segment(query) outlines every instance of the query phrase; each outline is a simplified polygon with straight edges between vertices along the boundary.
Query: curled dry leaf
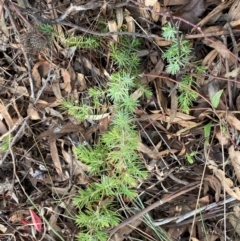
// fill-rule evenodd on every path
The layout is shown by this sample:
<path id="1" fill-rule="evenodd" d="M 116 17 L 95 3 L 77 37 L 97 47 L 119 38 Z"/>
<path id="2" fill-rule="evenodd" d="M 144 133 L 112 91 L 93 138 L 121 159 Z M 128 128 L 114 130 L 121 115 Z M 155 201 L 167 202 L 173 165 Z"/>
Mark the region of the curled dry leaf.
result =
<path id="1" fill-rule="evenodd" d="M 228 123 L 228 124 L 235 128 L 235 129 L 240 131 L 240 122 L 233 114 L 229 113 L 226 115 L 226 119 Z"/>
<path id="2" fill-rule="evenodd" d="M 167 154 L 174 153 L 178 152 L 180 150 L 173 149 L 167 150 L 169 149 L 159 152 L 153 151 L 145 145 L 144 144 L 140 142 L 138 145 L 138 151 L 140 151 L 146 154 L 150 157 L 154 159 L 157 159 L 167 155 Z"/>
<path id="3" fill-rule="evenodd" d="M 127 28 L 128 32 L 135 32 L 135 23 L 133 17 L 129 16 L 127 16 L 125 17 L 127 24 Z"/>
<path id="4" fill-rule="evenodd" d="M 239 187 L 234 187 L 233 182 L 230 178 L 226 178 L 223 170 L 219 169 L 214 165 L 210 165 L 212 164 L 208 165 L 209 169 L 210 169 L 214 172 L 213 173 L 218 179 L 221 183 L 222 187 L 225 188 L 226 192 L 227 193 L 232 197 L 240 201 L 240 191 Z"/>
<path id="5" fill-rule="evenodd" d="M 154 6 L 157 2 L 157 0 L 145 0 L 145 5 L 148 6 Z"/>
<path id="6" fill-rule="evenodd" d="M 228 13 L 228 20 L 229 22 L 234 21 L 236 21 L 240 19 L 240 0 L 235 0 L 233 4 L 232 4 L 230 9 Z"/>
<path id="7" fill-rule="evenodd" d="M 216 131 L 216 137 L 218 140 L 221 146 L 222 145 L 224 146 L 229 144 L 230 139 L 229 135 L 225 130 L 225 132 L 219 128 L 217 128 Z"/>
<path id="8" fill-rule="evenodd" d="M 236 107 L 239 112 L 240 109 L 240 95 L 239 95 L 236 100 Z"/>
<path id="9" fill-rule="evenodd" d="M 125 240 L 126 236 L 127 235 L 131 233 L 135 229 L 142 223 L 142 220 L 141 219 L 137 219 L 135 220 L 128 225 L 125 226 L 119 230 L 118 231 L 111 239 L 113 241 L 120 241 Z"/>
<path id="10" fill-rule="evenodd" d="M 14 124 L 12 118 L 9 113 L 7 109 L 7 107 L 3 106 L 5 105 L 0 103 L 0 116 L 4 118 L 10 130 L 12 128 Z"/>
<path id="11" fill-rule="evenodd" d="M 180 8 L 174 15 L 179 17 L 185 20 L 190 23 L 195 24 L 197 24 L 200 20 L 199 18 L 203 13 L 206 9 L 206 5 L 205 0 L 191 0 L 185 5 Z M 184 30 L 186 31 L 191 29 L 193 27 L 185 22 L 181 22 L 180 25 L 180 30 Z"/>
<path id="12" fill-rule="evenodd" d="M 0 120 L 0 135 L 2 135 L 8 132 L 7 128 L 6 127 L 6 126 L 2 120 Z"/>
<path id="13" fill-rule="evenodd" d="M 29 103 L 28 110 L 27 108 L 27 113 L 31 120 L 40 120 L 41 118 L 39 115 L 38 111 L 37 110 L 33 105 L 34 104 Z"/>
<path id="14" fill-rule="evenodd" d="M 108 25 L 110 33 L 111 32 L 117 32 L 118 31 L 116 22 L 112 20 L 113 21 L 108 21 Z M 112 37 L 117 43 L 118 41 L 118 35 L 112 35 Z"/>
<path id="15" fill-rule="evenodd" d="M 152 17 L 153 21 L 157 22 L 159 19 L 160 15 L 158 14 L 161 10 L 161 7 L 160 2 L 156 2 L 153 6 L 153 10 L 151 14 L 152 14 Z"/>
<path id="16" fill-rule="evenodd" d="M 121 27 L 122 27 L 124 15 L 123 12 L 123 8 L 117 8 L 116 10 L 116 14 L 117 24 L 118 22 L 117 27 L 119 31 Z"/>
<path id="17" fill-rule="evenodd" d="M 235 214 L 229 214 L 231 215 L 227 215 L 227 219 L 232 226 L 235 233 L 238 233 L 236 234 L 240 235 L 240 231 L 239 220 L 239 216 L 233 215 Z"/>
<path id="18" fill-rule="evenodd" d="M 45 61 L 40 61 L 38 62 L 34 65 L 34 66 L 32 70 L 32 76 L 34 80 L 34 82 L 37 88 L 41 88 L 40 87 L 42 84 L 42 77 L 43 77 L 47 74 L 50 67 L 49 62 Z"/>
<path id="19" fill-rule="evenodd" d="M 50 151 L 51 155 L 55 168 L 57 172 L 60 176 L 63 176 L 62 168 L 58 152 L 56 144 L 56 141 L 50 141 Z"/>
<path id="20" fill-rule="evenodd" d="M 217 52 L 224 58 L 225 58 L 229 59 L 230 55 L 230 51 L 227 48 L 220 40 L 216 40 L 215 38 L 208 38 L 212 41 L 207 40 L 203 40 L 203 43 L 212 48 L 216 49 Z"/>
<path id="21" fill-rule="evenodd" d="M 62 76 L 64 81 L 64 88 L 63 88 L 67 93 L 71 93 L 72 87 L 71 88 L 71 83 L 70 72 L 69 74 L 68 70 L 62 68 L 61 71 Z"/>
<path id="22" fill-rule="evenodd" d="M 210 186 L 215 192 L 215 198 L 216 202 L 218 202 L 220 197 L 221 189 L 221 184 L 219 180 L 213 176 L 207 175 L 204 178 L 204 193 L 207 194 L 207 192 L 209 189 Z"/>
<path id="23" fill-rule="evenodd" d="M 240 151 L 236 151 L 235 152 L 234 147 L 233 145 L 229 148 L 228 152 L 229 150 L 229 154 L 230 160 L 233 166 L 235 173 L 237 177 L 238 181 L 240 181 Z"/>

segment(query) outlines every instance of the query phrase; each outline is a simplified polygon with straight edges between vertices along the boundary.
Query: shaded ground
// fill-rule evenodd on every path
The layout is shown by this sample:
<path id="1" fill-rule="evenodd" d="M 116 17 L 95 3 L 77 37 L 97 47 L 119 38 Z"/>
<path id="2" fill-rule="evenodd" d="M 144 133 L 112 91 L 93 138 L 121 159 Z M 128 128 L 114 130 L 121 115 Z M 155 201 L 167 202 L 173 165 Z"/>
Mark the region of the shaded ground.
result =
<path id="1" fill-rule="evenodd" d="M 0 240 L 75 240 L 75 236 L 79 231 L 74 221 L 74 217 L 79 211 L 72 205 L 72 199 L 79 187 L 83 188 L 95 180 L 87 174 L 87 167 L 76 159 L 73 153 L 73 146 L 86 141 L 91 144 L 109 123 L 105 118 L 81 122 L 68 115 L 61 107 L 62 101 L 69 98 L 76 102 L 82 103 L 90 87 L 102 85 L 107 82 L 109 75 L 115 71 L 114 65 L 109 58 L 109 42 L 117 40 L 118 35 L 136 36 L 142 38 L 142 49 L 138 52 L 141 62 L 141 82 L 149 87 L 153 93 L 151 98 L 141 100 L 139 107 L 136 111 L 136 123 L 142 141 L 139 145 L 139 155 L 149 173 L 148 178 L 138 185 L 139 198 L 135 203 L 120 199 L 122 207 L 127 210 L 134 206 L 136 213 L 152 205 L 156 200 L 162 200 L 163 204 L 159 203 L 146 214 L 144 222 L 137 218 L 131 223 L 131 228 L 124 224 L 110 240 L 239 240 L 240 231 L 238 225 L 240 192 L 239 188 L 240 172 L 239 132 L 240 128 L 239 113 L 239 31 L 240 9 L 239 1 L 190 1 L 181 0 L 112 2 L 102 2 L 72 1 L 73 6 L 83 6 L 83 9 L 70 8 L 70 1 L 42 1 L 25 3 L 19 0 L 15 2 L 1 1 L 0 78 L 0 110 L 1 116 L 0 129 L 2 145 L 0 167 L 0 199 L 1 203 L 0 224 Z M 205 67 L 205 72 L 197 78 L 198 99 L 194 101 L 189 114 L 183 113 L 177 104 L 179 93 L 177 89 L 172 91 L 183 74 L 191 72 L 191 68 L 183 70 L 175 75 L 171 75 L 166 72 L 166 63 L 161 56 L 170 44 L 162 35 L 162 27 L 166 22 L 179 23 L 183 36 L 191 42 L 195 59 Z M 82 48 L 77 41 L 71 45 L 66 46 L 66 36 L 80 36 L 101 36 L 99 48 Z M 55 36 L 50 39 L 46 25 L 43 32 L 37 27 L 42 23 L 54 26 Z M 215 107 L 212 99 L 219 90 L 223 90 L 221 97 Z M 127 211 L 121 213 L 123 221 L 133 214 Z M 43 225 L 37 226 L 40 221 Z"/>

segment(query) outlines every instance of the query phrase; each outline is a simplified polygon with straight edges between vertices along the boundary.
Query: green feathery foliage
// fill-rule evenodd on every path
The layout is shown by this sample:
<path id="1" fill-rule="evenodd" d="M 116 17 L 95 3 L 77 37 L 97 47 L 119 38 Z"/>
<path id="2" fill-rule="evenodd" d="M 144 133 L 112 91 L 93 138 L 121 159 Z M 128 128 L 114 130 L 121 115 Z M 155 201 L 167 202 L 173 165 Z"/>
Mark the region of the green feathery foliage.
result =
<path id="1" fill-rule="evenodd" d="M 96 241 L 99 240 L 107 240 L 106 229 L 117 225 L 120 221 L 120 215 L 116 212 L 117 208 L 116 199 L 121 195 L 129 201 L 136 197 L 137 193 L 134 189 L 137 185 L 138 181 L 147 177 L 147 173 L 136 152 L 139 140 L 138 133 L 133 121 L 134 113 L 139 102 L 130 95 L 138 88 L 144 95 L 151 95 L 150 90 L 140 84 L 137 77 L 138 76 L 139 60 L 136 53 L 136 49 L 140 46 L 141 42 L 137 39 L 121 37 L 119 43 L 110 43 L 110 53 L 111 59 L 117 72 L 112 73 L 108 82 L 104 87 L 96 87 L 89 89 L 89 104 L 75 105 L 71 101 L 67 101 L 63 104 L 63 108 L 68 111 L 69 114 L 82 121 L 92 114 L 104 104 L 106 100 L 112 105 L 113 114 L 113 119 L 109 127 L 109 130 L 102 134 L 100 141 L 93 146 L 87 145 L 80 145 L 76 147 L 74 151 L 78 159 L 89 166 L 89 174 L 97 181 L 88 185 L 85 189 L 80 189 L 77 195 L 73 199 L 73 203 L 79 209 L 79 213 L 76 217 L 76 222 L 81 230 L 77 237 L 80 240 Z"/>
<path id="2" fill-rule="evenodd" d="M 177 73 L 181 73 L 181 69 L 191 68 L 190 62 L 193 58 L 192 53 L 191 43 L 187 40 L 183 39 L 183 35 L 179 32 L 177 36 L 177 30 L 169 23 L 163 27 L 163 34 L 162 32 L 163 37 L 167 39 L 172 41 L 170 46 L 166 50 L 163 54 L 163 58 L 167 60 L 167 65 L 166 69 L 168 73 L 174 75 Z M 195 75 L 191 74 L 187 74 L 183 75 L 182 80 L 179 84 L 179 90 L 180 94 L 178 98 L 179 104 L 179 108 L 185 113 L 189 114 L 190 108 L 195 100 L 198 98 L 196 80 L 196 76 L 204 72 L 205 71 L 203 66 L 198 66 L 194 66 L 195 70 Z"/>
<path id="3" fill-rule="evenodd" d="M 52 39 L 54 38 L 63 43 L 66 47 L 70 47 L 74 46 L 78 48 L 90 48 L 94 49 L 100 46 L 100 38 L 92 35 L 88 36 L 84 36 L 80 35 L 76 36 L 65 36 L 63 33 L 59 35 L 54 29 L 53 25 L 45 24 L 40 24 L 38 27 L 39 31 L 40 31 L 45 35 L 51 37 L 50 39 Z"/>

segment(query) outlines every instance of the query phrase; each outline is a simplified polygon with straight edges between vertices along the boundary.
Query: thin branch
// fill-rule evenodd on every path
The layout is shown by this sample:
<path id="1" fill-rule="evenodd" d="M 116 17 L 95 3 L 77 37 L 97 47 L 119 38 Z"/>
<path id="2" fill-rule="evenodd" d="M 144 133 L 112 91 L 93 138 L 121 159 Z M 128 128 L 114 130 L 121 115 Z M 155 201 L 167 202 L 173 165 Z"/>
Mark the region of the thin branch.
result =
<path id="1" fill-rule="evenodd" d="M 31 67 L 28 57 L 21 43 L 20 44 L 24 57 L 25 58 L 28 70 L 29 81 L 30 83 L 31 94 L 31 98 L 34 100 L 35 97 L 34 90 L 33 77 L 32 79 Z M 20 35 L 20 34 L 16 26 L 13 18 L 11 12 L 6 4 L 5 3 L 4 7 L 7 12 L 8 12 L 10 20 L 15 32 L 16 33 L 17 33 L 19 37 Z"/>
<path id="2" fill-rule="evenodd" d="M 39 22 L 47 24 L 59 24 L 64 20 L 73 12 L 78 12 L 82 11 L 91 10 L 103 7 L 104 3 L 103 2 L 99 2 L 95 1 L 97 2 L 91 2 L 84 5 L 78 6 L 73 5 L 71 4 L 69 8 L 67 8 L 65 12 L 59 17 L 51 20 L 44 18 L 39 15 L 39 12 L 33 11 L 33 9 L 27 9 L 16 6 L 21 12 L 29 15 L 38 20 Z M 111 9 L 118 8 L 126 6 L 129 6 L 129 0 L 126 1 L 121 3 L 113 4 L 108 3 L 106 4 L 107 8 Z"/>

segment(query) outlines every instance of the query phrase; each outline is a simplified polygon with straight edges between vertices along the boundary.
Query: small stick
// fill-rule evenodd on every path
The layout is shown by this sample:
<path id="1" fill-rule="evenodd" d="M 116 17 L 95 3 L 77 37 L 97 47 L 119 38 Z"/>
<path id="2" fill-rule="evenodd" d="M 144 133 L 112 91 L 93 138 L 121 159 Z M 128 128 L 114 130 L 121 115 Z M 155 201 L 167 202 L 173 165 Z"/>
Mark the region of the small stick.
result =
<path id="1" fill-rule="evenodd" d="M 233 46 L 233 50 L 235 55 L 238 56 L 238 49 L 236 40 L 233 34 L 233 31 L 229 23 L 227 21 L 226 26 L 227 28 L 231 37 L 232 42 Z M 236 97 L 236 82 L 233 82 L 232 97 L 234 100 Z M 234 61 L 235 69 L 239 68 L 238 67 L 238 62 L 236 58 L 235 59 L 235 63 Z M 235 79 L 236 80 L 237 80 L 236 76 Z"/>
<path id="2" fill-rule="evenodd" d="M 27 55 L 21 43 L 20 44 L 20 45 L 22 49 L 23 54 L 25 58 L 28 70 L 29 82 L 30 82 L 31 96 L 32 100 L 34 100 L 35 96 L 34 91 L 34 87 L 32 75 L 31 70 L 31 66 Z M 11 12 L 6 4 L 4 5 L 4 9 L 8 12 L 10 20 L 14 29 L 16 33 L 20 36 L 20 34 L 16 26 L 12 16 Z"/>
<path id="3" fill-rule="evenodd" d="M 116 227 L 111 230 L 110 229 L 109 235 L 110 237 L 114 235 L 118 230 L 132 222 L 137 219 L 140 218 L 147 213 L 152 210 L 178 197 L 200 186 L 200 183 L 198 182 L 193 182 L 181 189 L 177 192 L 167 197 L 155 202 L 146 208 L 129 218 L 125 220 Z"/>

